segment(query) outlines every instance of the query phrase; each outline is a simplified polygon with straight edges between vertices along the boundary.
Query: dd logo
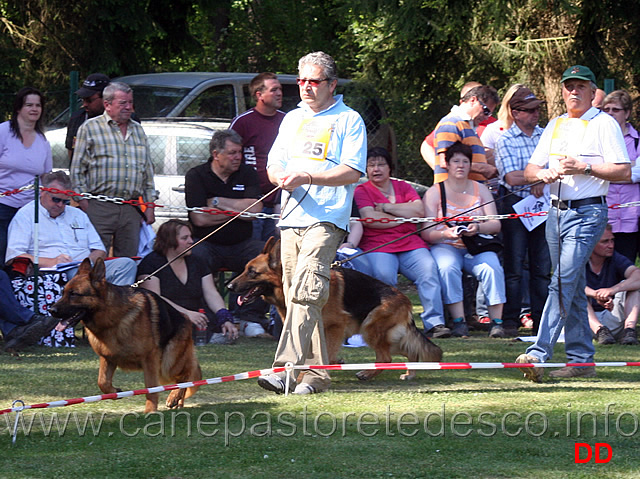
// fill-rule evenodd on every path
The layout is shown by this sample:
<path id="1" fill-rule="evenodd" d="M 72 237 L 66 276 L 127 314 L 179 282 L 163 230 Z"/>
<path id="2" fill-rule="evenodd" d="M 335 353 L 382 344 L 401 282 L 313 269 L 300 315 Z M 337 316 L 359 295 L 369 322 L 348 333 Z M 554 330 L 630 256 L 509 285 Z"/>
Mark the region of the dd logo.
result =
<path id="1" fill-rule="evenodd" d="M 586 443 L 575 443 L 574 454 L 574 463 L 579 464 L 591 462 L 593 456 L 596 463 L 608 463 L 612 458 L 612 447 L 607 443 L 596 443 L 593 447 Z M 606 457 L 601 457 L 601 449 L 606 449 Z M 586 450 L 585 457 L 581 457 L 581 449 Z"/>

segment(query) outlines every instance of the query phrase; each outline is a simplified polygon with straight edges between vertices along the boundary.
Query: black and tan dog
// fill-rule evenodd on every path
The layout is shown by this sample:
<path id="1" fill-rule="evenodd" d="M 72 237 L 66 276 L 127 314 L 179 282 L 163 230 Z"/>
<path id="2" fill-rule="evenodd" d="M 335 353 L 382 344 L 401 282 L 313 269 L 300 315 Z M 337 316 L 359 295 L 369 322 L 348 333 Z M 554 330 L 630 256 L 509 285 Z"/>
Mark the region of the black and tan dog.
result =
<path id="1" fill-rule="evenodd" d="M 62 298 L 51 308 L 52 314 L 62 319 L 57 328 L 62 329 L 83 322 L 86 328 L 89 342 L 100 359 L 98 386 L 104 394 L 121 392 L 112 386 L 112 378 L 117 367 L 126 370 L 143 370 L 145 387 L 200 380 L 203 376 L 195 354 L 190 322 L 155 294 L 144 289 L 113 285 L 105 281 L 105 264 L 99 258 L 92 269 L 89 259 L 85 259 L 76 274 L 65 287 Z M 185 399 L 194 394 L 199 387 L 174 390 L 168 396 L 166 404 L 169 408 L 182 407 Z M 157 411 L 158 393 L 146 394 L 145 412 Z"/>
<path id="2" fill-rule="evenodd" d="M 397 289 L 369 276 L 351 269 L 337 267 L 331 269 L 330 294 L 328 301 L 322 311 L 322 316 L 330 363 L 335 364 L 339 351 L 346 337 L 359 333 L 376 354 L 376 362 L 391 362 L 393 353 L 403 355 L 410 361 L 437 362 L 442 359 L 442 350 L 419 331 L 415 325 L 412 314 L 412 305 L 409 299 Z M 229 289 L 241 295 L 241 301 L 248 302 L 261 295 L 266 302 L 276 306 L 282 318 L 286 318 L 286 308 L 282 282 L 282 268 L 280 256 L 280 242 L 270 238 L 265 245 L 262 253 L 248 263 L 242 273 L 228 284 Z M 359 380 L 370 380 L 382 370 L 364 370 L 357 373 Z M 412 379 L 416 373 L 409 369 L 400 379 Z"/>

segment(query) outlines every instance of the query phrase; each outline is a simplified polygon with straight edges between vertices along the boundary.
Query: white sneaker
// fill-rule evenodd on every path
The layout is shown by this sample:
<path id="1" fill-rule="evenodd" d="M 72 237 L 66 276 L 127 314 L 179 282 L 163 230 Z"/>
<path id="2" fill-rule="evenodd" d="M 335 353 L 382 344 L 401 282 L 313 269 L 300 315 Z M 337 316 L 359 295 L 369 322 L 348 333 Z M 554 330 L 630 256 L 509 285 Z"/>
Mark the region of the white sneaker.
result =
<path id="1" fill-rule="evenodd" d="M 277 394 L 282 394 L 285 392 L 286 384 L 285 380 L 278 375 L 274 374 L 270 374 L 268 375 L 260 376 L 258 379 L 258 385 L 264 389 L 273 392 Z M 290 386 L 289 392 L 293 391 L 292 387 L 295 382 L 291 381 Z"/>
<path id="2" fill-rule="evenodd" d="M 302 395 L 315 394 L 319 392 L 312 386 L 306 383 L 301 383 L 299 384 L 298 384 L 293 392 L 293 394 Z"/>

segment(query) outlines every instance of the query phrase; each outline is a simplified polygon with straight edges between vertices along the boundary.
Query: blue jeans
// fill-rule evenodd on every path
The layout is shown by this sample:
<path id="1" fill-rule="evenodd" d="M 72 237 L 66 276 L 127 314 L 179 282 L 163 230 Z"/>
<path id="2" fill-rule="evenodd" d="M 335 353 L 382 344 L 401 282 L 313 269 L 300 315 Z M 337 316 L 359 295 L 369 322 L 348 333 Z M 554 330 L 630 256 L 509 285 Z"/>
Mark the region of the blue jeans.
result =
<path id="1" fill-rule="evenodd" d="M 252 221 L 252 239 L 261 241 L 264 243 L 272 236 L 277 239 L 279 236 L 279 232 L 276 227 L 276 220 L 271 218 L 260 218 Z M 274 207 L 268 207 L 264 206 L 262 212 L 262 213 L 269 214 L 274 214 Z"/>
<path id="2" fill-rule="evenodd" d="M 373 252 L 367 254 L 372 276 L 388 284 L 395 286 L 397 282 L 397 276 L 399 272 L 415 283 L 424 312 L 420 314 L 426 332 L 435 326 L 444 323 L 441 286 L 435 262 L 428 248 L 419 248 L 415 250 L 396 253 L 387 253 Z"/>
<path id="3" fill-rule="evenodd" d="M 18 301 L 14 295 L 10 280 L 7 274 L 2 270 L 0 270 L 0 329 L 5 337 L 17 326 L 20 326 L 28 323 L 34 315 L 34 312 L 22 306 Z"/>
<path id="4" fill-rule="evenodd" d="M 491 306 L 505 303 L 504 274 L 497 255 L 493 252 L 486 252 L 473 256 L 467 253 L 466 249 L 460 249 L 448 244 L 437 244 L 432 247 L 432 254 L 437 264 L 446 304 L 453 304 L 463 301 L 462 271 L 471 272 L 482 285 L 487 304 Z"/>
<path id="5" fill-rule="evenodd" d="M 606 205 L 588 205 L 573 209 L 561 210 L 551 206 L 546 222 L 546 236 L 554 273 L 550 283 L 548 295 L 542 315 L 536 342 L 526 352 L 544 362 L 552 358 L 554 346 L 563 327 L 565 328 L 565 346 L 568 362 L 580 363 L 593 361 L 595 350 L 592 341 L 592 333 L 589 326 L 587 314 L 587 300 L 585 292 L 586 280 L 585 267 L 594 247 L 602 235 L 608 218 Z M 562 309 L 560 301 L 560 288 L 562 295 Z"/>
<path id="6" fill-rule="evenodd" d="M 525 295 L 524 289 L 528 288 L 531 308 L 531 316 L 534 322 L 534 329 L 537 330 L 546 300 L 551 276 L 551 260 L 547 243 L 545 237 L 545 225 L 541 224 L 531 232 L 527 230 L 519 219 L 507 219 L 502 221 L 502 231 L 504 247 L 503 259 L 507 302 L 504 307 L 503 320 L 518 326 L 522 305 L 522 300 Z M 500 200 L 501 213 L 506 214 L 515 213 L 512 206 L 522 198 L 512 195 Z M 523 280 L 523 271 L 527 258 L 529 266 L 529 281 L 526 285 Z"/>

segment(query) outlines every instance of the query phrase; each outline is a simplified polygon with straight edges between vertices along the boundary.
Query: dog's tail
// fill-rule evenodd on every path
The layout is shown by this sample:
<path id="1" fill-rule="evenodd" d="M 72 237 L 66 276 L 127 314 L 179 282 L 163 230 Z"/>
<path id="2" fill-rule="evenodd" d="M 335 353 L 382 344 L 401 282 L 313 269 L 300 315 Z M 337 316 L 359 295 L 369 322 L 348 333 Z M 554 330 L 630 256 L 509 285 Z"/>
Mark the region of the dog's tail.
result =
<path id="1" fill-rule="evenodd" d="M 406 356 L 410 362 L 441 362 L 443 355 L 442 349 L 431 341 L 425 334 L 416 327 L 411 313 L 409 313 L 409 317 L 405 325 L 403 335 L 398 339 L 397 344 L 400 353 Z"/>

